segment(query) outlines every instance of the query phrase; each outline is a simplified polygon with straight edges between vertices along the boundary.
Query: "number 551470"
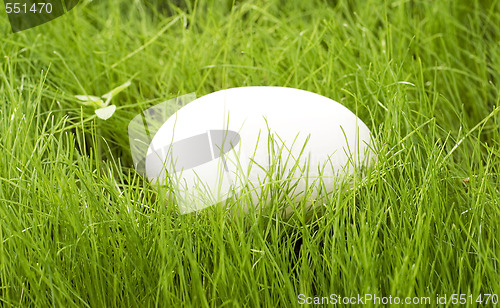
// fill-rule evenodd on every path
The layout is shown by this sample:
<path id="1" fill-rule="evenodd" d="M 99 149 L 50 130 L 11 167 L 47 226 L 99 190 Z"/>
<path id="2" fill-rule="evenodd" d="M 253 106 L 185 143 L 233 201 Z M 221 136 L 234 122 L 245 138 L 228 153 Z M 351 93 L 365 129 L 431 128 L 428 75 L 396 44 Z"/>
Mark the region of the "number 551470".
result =
<path id="1" fill-rule="evenodd" d="M 52 4 L 50 3 L 35 3 L 30 6 L 28 6 L 25 2 L 24 4 L 18 3 L 11 3 L 7 2 L 6 4 L 5 2 L 6 12 L 8 14 L 25 14 L 30 13 L 39 14 L 46 13 L 50 14 L 52 11 Z"/>

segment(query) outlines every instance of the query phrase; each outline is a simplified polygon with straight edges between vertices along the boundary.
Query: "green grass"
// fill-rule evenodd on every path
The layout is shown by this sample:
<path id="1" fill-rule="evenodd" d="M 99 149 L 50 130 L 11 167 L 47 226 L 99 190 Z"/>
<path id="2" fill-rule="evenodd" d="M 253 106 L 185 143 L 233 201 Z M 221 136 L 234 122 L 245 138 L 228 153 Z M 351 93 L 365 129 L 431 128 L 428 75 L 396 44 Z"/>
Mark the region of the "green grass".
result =
<path id="1" fill-rule="evenodd" d="M 0 13 L 0 300 L 3 306 L 109 307 L 162 306 L 297 306 L 299 294 L 314 296 L 373 294 L 380 296 L 430 296 L 434 306 L 436 294 L 468 294 L 500 293 L 500 127 L 500 1 L 332 1 L 235 1 L 201 1 L 183 4 L 162 15 L 138 0 L 85 2 L 58 20 L 12 35 L 5 12 Z M 308 90 L 335 99 L 355 112 L 372 130 L 380 147 L 377 168 L 348 189 L 334 192 L 322 206 L 323 212 L 306 221 L 299 214 L 287 220 L 280 218 L 276 198 L 268 214 L 234 217 L 218 207 L 186 216 L 134 171 L 128 145 L 127 124 L 141 110 L 167 99 L 193 92 L 200 96 L 225 88 L 253 85 L 284 86 Z M 101 95 L 131 78 L 132 85 L 112 100 L 119 108 L 107 122 L 96 118 L 91 107 L 81 106 L 73 96 L 78 94 Z"/>

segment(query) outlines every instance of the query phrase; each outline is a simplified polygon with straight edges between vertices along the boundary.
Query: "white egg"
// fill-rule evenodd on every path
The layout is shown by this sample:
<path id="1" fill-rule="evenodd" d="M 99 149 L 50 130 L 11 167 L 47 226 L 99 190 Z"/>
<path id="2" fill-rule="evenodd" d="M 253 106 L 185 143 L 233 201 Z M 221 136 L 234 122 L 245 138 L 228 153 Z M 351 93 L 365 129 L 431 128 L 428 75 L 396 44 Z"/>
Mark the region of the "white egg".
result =
<path id="1" fill-rule="evenodd" d="M 161 127 L 155 135 L 149 147 L 146 159 L 146 174 L 153 183 L 165 184 L 167 177 L 175 189 L 181 213 L 188 213 L 217 204 L 244 187 L 254 188 L 253 193 L 257 196 L 264 186 L 277 177 L 271 176 L 269 170 L 280 166 L 282 180 L 288 178 L 294 183 L 293 198 L 300 199 L 307 187 L 316 180 L 321 179 L 327 189 L 333 190 L 338 182 L 350 175 L 358 168 L 371 162 L 371 134 L 366 125 L 354 114 L 344 106 L 324 96 L 298 89 L 279 87 L 242 87 L 219 91 L 196 99 L 173 114 Z"/>

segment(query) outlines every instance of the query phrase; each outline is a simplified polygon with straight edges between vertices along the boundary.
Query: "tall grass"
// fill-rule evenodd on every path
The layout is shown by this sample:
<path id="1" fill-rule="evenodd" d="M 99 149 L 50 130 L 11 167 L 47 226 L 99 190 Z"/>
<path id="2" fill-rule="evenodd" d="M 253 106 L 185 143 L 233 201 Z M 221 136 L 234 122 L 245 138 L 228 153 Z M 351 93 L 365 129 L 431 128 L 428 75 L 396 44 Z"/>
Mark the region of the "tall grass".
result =
<path id="1" fill-rule="evenodd" d="M 0 14 L 0 282 L 0 300 L 4 306 L 297 306 L 299 294 L 314 296 L 373 294 L 380 296 L 430 296 L 433 300 L 436 295 L 499 293 L 500 159 L 499 155 L 500 1 L 479 1 L 321 1 L 198 1 L 180 4 L 162 13 L 142 1 L 116 1 L 85 2 L 55 21 L 17 34 L 10 34 L 5 13 Z M 178 95 L 195 92 L 200 96 L 224 88 L 253 85 L 286 86 L 312 91 L 339 101 L 353 111 L 371 128 L 380 147 L 377 168 L 348 188 L 336 191 L 317 206 L 323 210 L 307 220 L 298 215 L 286 220 L 281 217 L 276 206 L 263 215 L 230 216 L 223 208 L 211 208 L 195 214 L 179 215 L 177 208 L 133 170 L 128 144 L 126 124 L 141 110 Z M 133 85 L 113 99 L 119 110 L 107 122 L 96 118 L 91 107 L 80 106 L 74 94 L 103 94 L 131 78 Z"/>

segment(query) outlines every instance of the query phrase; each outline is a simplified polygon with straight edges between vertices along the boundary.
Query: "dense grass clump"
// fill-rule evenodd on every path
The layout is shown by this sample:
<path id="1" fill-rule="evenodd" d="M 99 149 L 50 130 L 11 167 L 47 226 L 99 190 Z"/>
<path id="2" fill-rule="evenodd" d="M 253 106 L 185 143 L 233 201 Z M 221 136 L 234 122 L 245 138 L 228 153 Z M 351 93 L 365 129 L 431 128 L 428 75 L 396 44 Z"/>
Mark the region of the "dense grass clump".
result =
<path id="1" fill-rule="evenodd" d="M 437 295 L 465 294 L 476 300 L 480 294 L 500 294 L 500 155 L 500 1 L 486 1 L 174 1 L 169 7 L 153 1 L 86 1 L 55 21 L 12 35 L 5 12 L 0 13 L 0 279 L 0 301 L 3 306 L 68 306 L 89 307 L 116 306 L 296 306 L 300 295 L 311 296 L 372 294 L 382 297 L 430 297 L 433 306 Z M 296 87 L 330 97 L 351 109 L 372 129 L 378 146 L 378 164 L 371 172 L 316 204 L 321 210 L 307 217 L 299 212 L 284 220 L 275 206 L 265 213 L 234 217 L 218 207 L 182 216 L 169 197 L 159 193 L 134 171 L 128 145 L 127 124 L 140 111 L 167 99 L 194 92 L 199 96 L 225 88 L 255 85 Z M 112 100 L 119 108 L 106 122 L 96 117 L 92 107 L 80 105 L 74 94 L 101 95 L 131 79 L 132 85 Z M 279 203 L 279 194 L 271 194 L 270 205 Z"/>

